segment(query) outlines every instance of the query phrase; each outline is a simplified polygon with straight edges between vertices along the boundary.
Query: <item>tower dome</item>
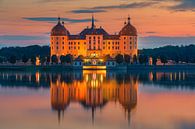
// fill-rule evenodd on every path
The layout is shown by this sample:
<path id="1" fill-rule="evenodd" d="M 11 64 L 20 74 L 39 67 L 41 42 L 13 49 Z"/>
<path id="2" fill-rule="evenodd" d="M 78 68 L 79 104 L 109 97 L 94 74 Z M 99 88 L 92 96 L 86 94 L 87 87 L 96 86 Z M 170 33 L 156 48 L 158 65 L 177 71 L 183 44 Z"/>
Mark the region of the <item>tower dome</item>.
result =
<path id="1" fill-rule="evenodd" d="M 137 36 L 137 32 L 136 28 L 132 25 L 131 25 L 130 21 L 130 17 L 128 17 L 128 23 L 126 24 L 125 22 L 125 25 L 119 33 L 120 36 Z"/>
<path id="2" fill-rule="evenodd" d="M 68 30 L 65 28 L 63 24 L 62 25 L 59 17 L 58 19 L 58 24 L 52 28 L 51 35 L 52 36 L 68 36 L 70 34 Z"/>

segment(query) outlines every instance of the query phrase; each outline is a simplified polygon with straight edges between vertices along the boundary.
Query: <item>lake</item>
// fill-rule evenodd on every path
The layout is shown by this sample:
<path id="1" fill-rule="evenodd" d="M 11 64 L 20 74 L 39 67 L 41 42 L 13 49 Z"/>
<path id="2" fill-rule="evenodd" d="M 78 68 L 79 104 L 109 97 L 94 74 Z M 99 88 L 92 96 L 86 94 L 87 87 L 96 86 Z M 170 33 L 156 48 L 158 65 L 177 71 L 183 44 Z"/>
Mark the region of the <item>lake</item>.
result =
<path id="1" fill-rule="evenodd" d="M 187 71 L 165 72 L 156 72 L 116 71 L 106 71 L 102 70 L 96 71 L 86 71 L 42 72 L 8 72 L 4 71 L 0 72 L 0 129 L 191 129 L 195 128 L 195 72 Z"/>

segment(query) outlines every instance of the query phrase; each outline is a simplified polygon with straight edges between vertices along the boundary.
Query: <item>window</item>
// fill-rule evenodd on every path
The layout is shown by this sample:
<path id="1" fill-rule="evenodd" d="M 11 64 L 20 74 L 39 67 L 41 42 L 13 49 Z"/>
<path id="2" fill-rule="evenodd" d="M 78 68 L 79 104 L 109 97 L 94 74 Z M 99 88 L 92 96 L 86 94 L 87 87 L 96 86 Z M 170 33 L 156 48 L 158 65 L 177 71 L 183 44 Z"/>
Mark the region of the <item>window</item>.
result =
<path id="1" fill-rule="evenodd" d="M 71 47 L 69 47 L 69 49 L 70 51 Z"/>
<path id="2" fill-rule="evenodd" d="M 114 42 L 111 43 L 114 45 Z"/>
<path id="3" fill-rule="evenodd" d="M 64 47 L 61 48 L 64 50 Z"/>
<path id="4" fill-rule="evenodd" d="M 70 46 L 70 41 L 69 44 Z"/>
<path id="5" fill-rule="evenodd" d="M 80 42 L 78 42 L 78 45 L 80 45 Z"/>
<path id="6" fill-rule="evenodd" d="M 64 40 L 64 36 L 62 39 Z"/>
<path id="7" fill-rule="evenodd" d="M 58 40 L 58 37 L 56 37 L 56 40 Z"/>
<path id="8" fill-rule="evenodd" d="M 83 43 L 86 45 L 86 42 Z"/>
<path id="9" fill-rule="evenodd" d="M 123 48 L 126 49 L 126 47 Z"/>
<path id="10" fill-rule="evenodd" d="M 105 47 L 102 48 L 105 49 Z"/>
<path id="11" fill-rule="evenodd" d="M 126 37 L 123 38 L 126 39 Z"/>
<path id="12" fill-rule="evenodd" d="M 114 50 L 114 46 L 112 46 L 112 50 Z"/>
<path id="13" fill-rule="evenodd" d="M 105 42 L 102 43 L 105 44 Z"/>
<path id="14" fill-rule="evenodd" d="M 76 46 L 74 46 L 75 51 L 76 50 Z"/>
<path id="15" fill-rule="evenodd" d="M 132 47 L 130 45 L 130 49 L 132 49 Z"/>
<path id="16" fill-rule="evenodd" d="M 123 43 L 126 44 L 126 42 Z"/>
<path id="17" fill-rule="evenodd" d="M 58 42 L 55 43 L 58 45 Z"/>
<path id="18" fill-rule="evenodd" d="M 78 50 L 80 50 L 80 47 L 78 47 Z"/>
<path id="19" fill-rule="evenodd" d="M 74 45 L 76 45 L 76 42 L 74 42 Z"/>
<path id="20" fill-rule="evenodd" d="M 107 48 L 110 50 L 110 47 Z"/>
<path id="21" fill-rule="evenodd" d="M 95 45 L 94 47 L 94 51 L 96 49 Z"/>
<path id="22" fill-rule="evenodd" d="M 61 43 L 64 45 L 64 42 Z"/>
<path id="23" fill-rule="evenodd" d="M 110 42 L 107 43 L 110 45 Z"/>
<path id="24" fill-rule="evenodd" d="M 58 51 L 58 46 L 56 48 Z"/>

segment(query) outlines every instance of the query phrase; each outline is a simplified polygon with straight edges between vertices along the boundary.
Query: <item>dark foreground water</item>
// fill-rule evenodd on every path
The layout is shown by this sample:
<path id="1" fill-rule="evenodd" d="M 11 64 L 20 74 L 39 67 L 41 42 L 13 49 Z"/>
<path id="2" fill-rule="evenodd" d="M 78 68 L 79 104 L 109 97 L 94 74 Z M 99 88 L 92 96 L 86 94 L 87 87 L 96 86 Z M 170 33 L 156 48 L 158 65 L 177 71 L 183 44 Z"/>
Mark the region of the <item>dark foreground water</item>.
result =
<path id="1" fill-rule="evenodd" d="M 135 72 L 82 71 L 84 72 L 64 72 L 60 73 L 48 72 L 37 72 L 33 73 L 27 72 L 0 72 L 0 129 L 191 129 L 195 128 L 195 72 L 147 72 L 143 73 Z"/>

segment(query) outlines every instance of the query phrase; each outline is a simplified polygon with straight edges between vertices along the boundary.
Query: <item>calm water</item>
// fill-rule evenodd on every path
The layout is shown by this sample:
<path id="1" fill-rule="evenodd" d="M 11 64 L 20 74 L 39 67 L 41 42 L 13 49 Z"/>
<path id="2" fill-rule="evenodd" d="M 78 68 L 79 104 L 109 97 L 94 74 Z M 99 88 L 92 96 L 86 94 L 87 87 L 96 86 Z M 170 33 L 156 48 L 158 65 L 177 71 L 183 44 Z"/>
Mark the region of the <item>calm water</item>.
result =
<path id="1" fill-rule="evenodd" d="M 195 72 L 149 72 L 143 73 L 133 72 L 117 72 L 95 71 L 85 71 L 81 72 L 65 72 L 61 73 L 41 72 L 29 73 L 31 72 L 0 72 L 0 129 L 191 129 L 195 128 Z"/>

